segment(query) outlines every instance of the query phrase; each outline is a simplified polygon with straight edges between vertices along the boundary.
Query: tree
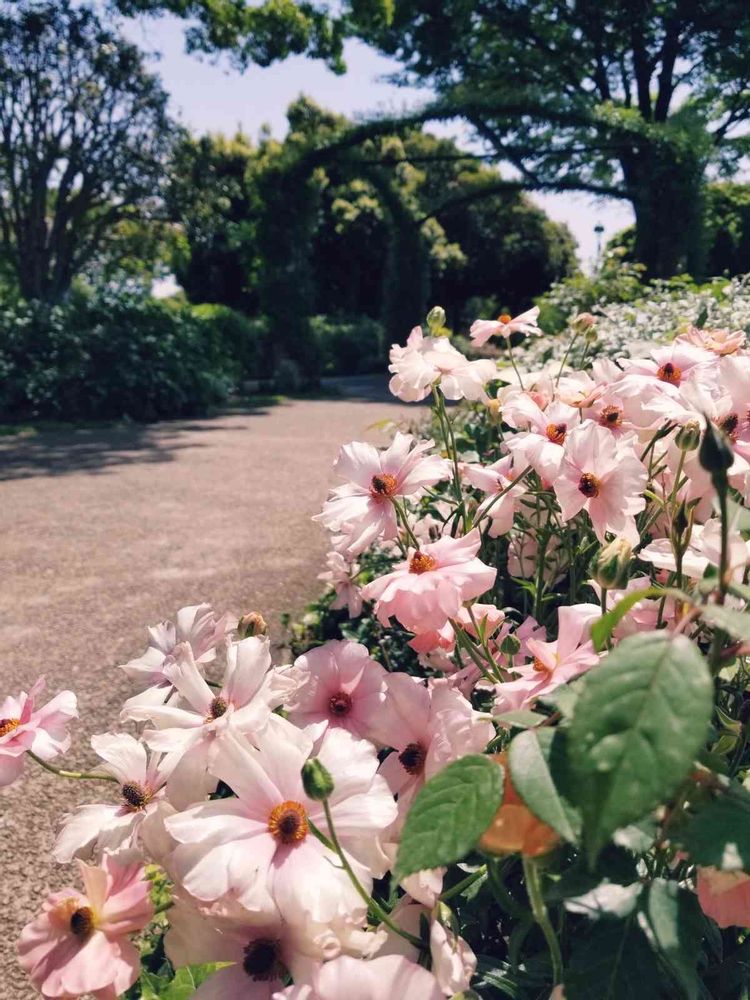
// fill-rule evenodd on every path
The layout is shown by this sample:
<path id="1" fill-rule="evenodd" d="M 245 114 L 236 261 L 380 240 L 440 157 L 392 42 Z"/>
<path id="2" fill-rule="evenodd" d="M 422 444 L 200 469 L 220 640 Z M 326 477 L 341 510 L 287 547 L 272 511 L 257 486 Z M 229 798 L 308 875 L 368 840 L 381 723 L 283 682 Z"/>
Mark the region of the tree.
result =
<path id="1" fill-rule="evenodd" d="M 412 116 L 410 120 L 464 118 L 498 160 L 512 167 L 527 189 L 589 192 L 631 201 L 636 217 L 636 253 L 650 276 L 668 276 L 681 268 L 701 272 L 704 182 L 709 170 L 730 173 L 750 148 L 746 125 L 750 115 L 750 7 L 745 0 L 497 0 L 360 0 L 316 5 L 270 0 L 249 12 L 237 1 L 219 8 L 206 2 L 181 5 L 224 21 L 224 39 L 250 59 L 255 45 L 261 45 L 263 65 L 296 50 L 324 56 L 335 68 L 342 52 L 333 44 L 347 34 L 360 37 L 403 63 L 402 81 L 431 86 L 438 99 Z M 320 45 L 322 11 L 328 16 L 330 52 Z M 147 0 L 140 7 L 177 9 L 181 4 Z M 274 11 L 274 33 L 263 30 Z M 213 38 L 222 34 L 215 22 Z"/>
<path id="2" fill-rule="evenodd" d="M 156 78 L 145 71 L 139 51 L 101 23 L 94 9 L 67 2 L 3 2 L 0 6 L 0 75 L 4 83 L 0 96 L 0 233 L 4 252 L 15 270 L 22 296 L 55 303 L 65 295 L 74 277 L 94 258 L 106 236 L 124 220 L 142 218 L 156 209 L 165 165 L 175 132 L 166 110 L 167 95 Z"/>

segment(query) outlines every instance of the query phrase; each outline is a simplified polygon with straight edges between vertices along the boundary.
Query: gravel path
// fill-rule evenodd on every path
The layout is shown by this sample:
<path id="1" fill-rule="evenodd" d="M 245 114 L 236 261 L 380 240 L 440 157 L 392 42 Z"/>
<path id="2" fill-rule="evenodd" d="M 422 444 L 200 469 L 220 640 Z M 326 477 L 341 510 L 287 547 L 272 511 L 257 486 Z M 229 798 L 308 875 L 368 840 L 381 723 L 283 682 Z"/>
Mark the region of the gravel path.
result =
<path id="1" fill-rule="evenodd" d="M 308 520 L 319 508 L 330 480 L 330 467 L 340 444 L 357 437 L 378 441 L 383 432 L 372 425 L 385 419 L 408 421 L 415 411 L 388 401 L 379 382 L 365 379 L 346 386 L 357 398 L 296 401 L 212 419 L 90 431 L 50 432 L 27 438 L 0 439 L 0 657 L 4 691 L 16 693 L 44 672 L 50 693 L 69 686 L 78 693 L 81 721 L 74 729 L 74 746 L 66 761 L 82 765 L 91 764 L 88 736 L 111 727 L 130 686 L 115 666 L 138 654 L 145 645 L 145 626 L 171 616 L 177 608 L 204 600 L 225 611 L 262 610 L 278 638 L 280 613 L 297 612 L 316 593 L 325 550 L 323 532 Z M 55 868 L 49 854 L 59 816 L 79 802 L 94 801 L 93 788 L 55 778 L 31 766 L 20 783 L 0 791 L 0 878 L 4 910 L 0 965 L 3 1000 L 29 1000 L 34 996 L 15 962 L 14 943 L 19 929 L 37 909 L 45 892 L 69 882 L 67 869 Z"/>

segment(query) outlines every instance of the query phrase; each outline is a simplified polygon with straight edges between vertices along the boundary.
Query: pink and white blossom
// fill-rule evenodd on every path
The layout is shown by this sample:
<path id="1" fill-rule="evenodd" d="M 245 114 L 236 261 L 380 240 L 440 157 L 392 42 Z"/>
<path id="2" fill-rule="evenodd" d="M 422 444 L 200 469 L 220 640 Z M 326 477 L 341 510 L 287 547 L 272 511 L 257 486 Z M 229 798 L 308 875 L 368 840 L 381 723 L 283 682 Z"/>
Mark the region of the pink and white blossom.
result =
<path id="1" fill-rule="evenodd" d="M 470 329 L 470 338 L 476 346 L 483 346 L 493 335 L 509 339 L 513 333 L 522 333 L 528 335 L 540 335 L 542 331 L 538 328 L 538 320 L 540 309 L 536 306 L 514 318 L 507 314 L 501 314 L 495 321 L 478 319 L 472 325 Z"/>
<path id="2" fill-rule="evenodd" d="M 291 986 L 273 995 L 273 1000 L 355 1000 L 394 1000 L 399 997 L 405 1000 L 443 1000 L 444 995 L 433 973 L 402 956 L 390 955 L 365 961 L 343 956 L 324 964 L 314 973 L 311 983 Z"/>
<path id="3" fill-rule="evenodd" d="M 454 348 L 447 338 L 425 338 L 419 326 L 412 330 L 405 347 L 394 345 L 391 350 L 389 370 L 393 375 L 389 384 L 390 391 L 399 398 L 407 402 L 421 401 L 429 395 L 435 385 L 439 385 L 444 396 L 450 400 L 468 399 L 474 401 L 488 401 L 485 385 L 497 376 L 497 367 L 494 361 L 483 359 L 471 361 Z"/>
<path id="4" fill-rule="evenodd" d="M 37 707 L 36 702 L 45 688 L 45 678 L 40 676 L 28 693 L 23 691 L 16 697 L 8 695 L 0 705 L 0 786 L 9 785 L 22 774 L 26 752 L 30 751 L 45 761 L 50 761 L 69 750 L 71 739 L 68 730 L 70 722 L 78 716 L 76 695 L 70 691 L 61 692 L 44 705 Z"/>
<path id="5" fill-rule="evenodd" d="M 117 1000 L 137 979 L 140 972 L 140 954 L 128 937 L 142 930 L 154 916 L 148 886 L 141 865 L 123 865 L 105 854 L 99 867 L 78 863 L 85 890 L 67 888 L 51 894 L 44 903 L 41 914 L 23 929 L 18 944 L 19 960 L 38 992 L 44 997 L 68 1000 L 90 994 L 98 1000 Z"/>

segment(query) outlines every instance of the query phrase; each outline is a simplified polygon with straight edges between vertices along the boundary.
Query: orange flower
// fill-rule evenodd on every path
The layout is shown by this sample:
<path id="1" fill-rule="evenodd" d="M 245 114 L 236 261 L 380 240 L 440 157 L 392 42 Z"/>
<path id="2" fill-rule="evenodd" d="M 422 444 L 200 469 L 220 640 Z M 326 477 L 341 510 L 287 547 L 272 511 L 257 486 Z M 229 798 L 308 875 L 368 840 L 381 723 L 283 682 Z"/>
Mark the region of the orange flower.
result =
<path id="1" fill-rule="evenodd" d="M 488 853 L 498 855 L 520 853 L 528 857 L 538 857 L 548 853 L 557 845 L 559 838 L 555 831 L 536 817 L 525 804 L 518 794 L 511 781 L 506 753 L 493 755 L 493 759 L 503 768 L 505 777 L 503 800 L 491 823 L 479 841 L 479 847 Z"/>

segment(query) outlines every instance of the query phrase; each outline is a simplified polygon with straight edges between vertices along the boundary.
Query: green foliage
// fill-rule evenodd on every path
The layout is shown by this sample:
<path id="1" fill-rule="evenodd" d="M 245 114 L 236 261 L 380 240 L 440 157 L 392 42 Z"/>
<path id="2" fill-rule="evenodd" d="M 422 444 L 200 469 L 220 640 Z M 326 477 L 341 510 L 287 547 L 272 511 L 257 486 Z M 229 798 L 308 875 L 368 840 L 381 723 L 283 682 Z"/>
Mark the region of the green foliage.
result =
<path id="1" fill-rule="evenodd" d="M 208 963 L 200 965 L 187 966 L 176 970 L 172 976 L 169 972 L 161 974 L 146 971 L 142 972 L 138 986 L 133 988 L 139 990 L 138 994 L 139 1000 L 189 1000 L 193 995 L 198 987 L 214 973 L 228 963 Z"/>
<path id="2" fill-rule="evenodd" d="M 381 370 L 387 352 L 383 330 L 378 322 L 366 317 L 349 317 L 313 316 L 311 320 L 311 329 L 321 361 L 321 370 L 324 375 L 350 375 L 366 373 Z"/>
<path id="3" fill-rule="evenodd" d="M 401 837 L 394 875 L 399 880 L 420 870 L 449 864 L 462 859 L 474 848 L 491 821 L 502 800 L 503 788 L 503 769 L 486 756 L 468 755 L 445 767 L 421 788 L 409 810 Z"/>
<path id="4" fill-rule="evenodd" d="M 0 314 L 0 411 L 5 419 L 118 419 L 125 417 L 140 420 L 200 414 L 225 401 L 238 376 L 240 370 L 225 341 L 226 317 L 195 316 L 189 307 L 160 302 L 136 294 L 107 292 L 92 296 L 74 296 L 63 305 L 48 307 L 38 303 L 7 305 Z"/>
<path id="5" fill-rule="evenodd" d="M 733 783 L 726 788 L 717 789 L 713 799 L 690 819 L 682 831 L 678 832 L 679 840 L 696 863 L 725 870 L 748 870 L 750 866 L 750 794 L 741 784 Z"/>
<path id="6" fill-rule="evenodd" d="M 268 336 L 267 323 L 261 318 L 252 320 L 243 314 L 224 305 L 205 304 L 192 307 L 189 314 L 206 328 L 206 337 L 218 339 L 222 352 L 226 355 L 227 361 L 238 367 L 243 379 L 259 379 L 270 375 L 266 352 Z"/>
<path id="7" fill-rule="evenodd" d="M 509 761 L 513 785 L 523 800 L 537 817 L 555 830 L 561 837 L 570 842 L 576 842 L 580 836 L 581 820 L 578 810 L 570 801 L 570 772 L 567 760 L 566 733 L 564 729 L 534 728 L 520 734 L 511 741 L 509 752 Z"/>
<path id="8" fill-rule="evenodd" d="M 654 632 L 629 637 L 622 641 L 595 672 L 588 674 L 576 703 L 569 733 L 569 759 L 573 778 L 574 801 L 583 813 L 585 843 L 590 856 L 595 857 L 616 830 L 639 819 L 675 791 L 680 782 L 686 778 L 697 752 L 704 743 L 712 709 L 713 687 L 708 667 L 694 645 L 686 637 Z"/>

